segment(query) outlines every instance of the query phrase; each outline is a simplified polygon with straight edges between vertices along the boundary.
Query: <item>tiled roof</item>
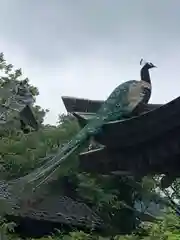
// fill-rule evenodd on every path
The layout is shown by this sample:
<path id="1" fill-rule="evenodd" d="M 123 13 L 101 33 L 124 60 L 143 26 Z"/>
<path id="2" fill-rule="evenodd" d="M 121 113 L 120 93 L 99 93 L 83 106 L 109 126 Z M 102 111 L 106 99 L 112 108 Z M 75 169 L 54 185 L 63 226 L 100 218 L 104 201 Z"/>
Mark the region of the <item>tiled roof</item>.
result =
<path id="1" fill-rule="evenodd" d="M 70 225 L 77 226 L 84 226 L 87 228 L 91 228 L 92 226 L 96 228 L 101 228 L 103 224 L 102 221 L 99 216 L 95 213 L 85 204 L 84 203 L 75 201 L 68 197 L 64 196 L 46 196 L 45 198 L 40 201 L 34 204 L 33 203 L 33 207 L 27 207 L 15 210 L 12 215 L 24 218 L 27 217 L 36 220 L 41 220 Z"/>
<path id="2" fill-rule="evenodd" d="M 95 140 L 106 146 L 97 150 L 87 152 L 80 155 L 81 160 L 80 162 L 80 166 L 84 171 L 91 172 L 96 172 L 105 174 L 116 171 L 128 171 L 132 173 L 145 174 L 143 175 L 152 174 L 170 174 L 173 178 L 179 176 L 180 141 L 179 137 L 180 133 L 180 124 L 179 120 L 180 116 L 180 97 L 156 109 L 138 117 L 132 118 L 126 121 L 119 121 L 108 123 L 104 125 L 100 134 L 96 136 Z"/>
<path id="3" fill-rule="evenodd" d="M 98 111 L 100 107 L 103 103 L 105 101 L 99 100 L 94 100 L 78 98 L 66 96 L 63 96 L 62 99 L 67 111 L 67 112 L 71 113 L 75 112 L 88 113 L 94 113 Z M 144 106 L 144 111 L 148 111 L 156 108 L 162 105 L 160 104 L 148 104 Z"/>

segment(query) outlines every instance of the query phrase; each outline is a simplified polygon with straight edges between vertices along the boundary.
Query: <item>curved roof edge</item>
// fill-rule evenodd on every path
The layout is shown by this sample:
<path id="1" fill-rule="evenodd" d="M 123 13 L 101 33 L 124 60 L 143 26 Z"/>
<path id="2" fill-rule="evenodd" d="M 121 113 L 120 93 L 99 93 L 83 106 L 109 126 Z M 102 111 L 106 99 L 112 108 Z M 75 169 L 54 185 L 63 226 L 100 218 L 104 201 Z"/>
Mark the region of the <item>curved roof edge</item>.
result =
<path id="1" fill-rule="evenodd" d="M 134 117 L 121 121 L 110 122 L 104 125 L 100 134 L 98 134 L 95 138 L 98 142 L 109 147 L 113 148 L 129 146 L 136 145 L 143 142 L 146 142 L 156 137 L 156 138 L 167 132 L 171 131 L 176 128 L 180 127 L 180 96 L 174 100 L 168 103 L 148 112 L 142 114 L 136 117 Z"/>
<path id="2" fill-rule="evenodd" d="M 67 111 L 67 112 L 71 113 L 75 112 L 88 113 L 93 113 L 97 112 L 100 107 L 103 103 L 105 101 L 99 100 L 94 100 L 79 98 L 68 96 L 62 96 L 62 100 L 64 104 Z M 162 106 L 162 104 L 148 104 L 144 106 L 143 111 L 149 111 L 158 107 Z"/>

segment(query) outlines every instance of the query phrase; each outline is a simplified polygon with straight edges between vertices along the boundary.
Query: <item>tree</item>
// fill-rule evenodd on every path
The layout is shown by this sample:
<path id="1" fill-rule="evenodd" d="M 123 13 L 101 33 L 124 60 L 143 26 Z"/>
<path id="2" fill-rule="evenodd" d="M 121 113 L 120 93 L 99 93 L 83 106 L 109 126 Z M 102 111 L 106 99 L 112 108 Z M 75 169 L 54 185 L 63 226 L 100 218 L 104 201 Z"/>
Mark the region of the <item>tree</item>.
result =
<path id="1" fill-rule="evenodd" d="M 12 64 L 8 64 L 4 58 L 4 54 L 0 52 L 0 119 L 1 133 L 2 129 L 7 131 L 11 130 L 18 129 L 26 130 L 26 125 L 30 125 L 36 129 L 37 128 L 37 124 L 36 120 L 41 124 L 43 121 L 45 114 L 47 110 L 43 110 L 40 106 L 34 106 L 36 96 L 39 94 L 38 89 L 30 84 L 28 78 L 23 78 L 21 69 L 14 69 Z M 32 113 L 32 107 L 34 113 Z"/>

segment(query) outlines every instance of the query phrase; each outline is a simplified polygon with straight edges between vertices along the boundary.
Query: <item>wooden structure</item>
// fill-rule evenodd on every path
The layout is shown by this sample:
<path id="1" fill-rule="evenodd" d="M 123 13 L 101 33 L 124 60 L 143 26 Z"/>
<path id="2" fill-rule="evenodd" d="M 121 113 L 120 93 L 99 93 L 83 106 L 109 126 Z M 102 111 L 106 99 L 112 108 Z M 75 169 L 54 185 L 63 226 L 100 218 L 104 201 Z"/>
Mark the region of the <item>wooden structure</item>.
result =
<path id="1" fill-rule="evenodd" d="M 123 121 L 117 121 L 104 124 L 101 133 L 95 136 L 95 140 L 103 146 L 97 149 L 86 152 L 80 154 L 80 167 L 85 171 L 106 174 L 114 172 L 129 172 L 135 175 L 139 175 L 143 176 L 149 174 L 165 174 L 172 176 L 176 176 L 180 175 L 180 160 L 179 162 L 180 154 L 180 97 L 164 105 L 156 104 L 149 104 L 140 109 L 137 110 L 132 117 Z M 88 120 L 92 118 L 103 102 L 69 97 L 61 97 L 68 112 L 73 114 L 78 119 L 81 126 L 85 125 Z"/>

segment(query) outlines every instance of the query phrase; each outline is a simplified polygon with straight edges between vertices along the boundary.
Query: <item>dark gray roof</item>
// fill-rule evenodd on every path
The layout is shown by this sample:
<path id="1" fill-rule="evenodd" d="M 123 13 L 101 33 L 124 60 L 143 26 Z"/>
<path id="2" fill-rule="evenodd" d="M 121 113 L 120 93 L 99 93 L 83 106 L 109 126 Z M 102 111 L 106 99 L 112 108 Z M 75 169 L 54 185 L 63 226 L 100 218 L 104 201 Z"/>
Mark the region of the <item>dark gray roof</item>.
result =
<path id="1" fill-rule="evenodd" d="M 30 109 L 29 105 L 26 105 L 20 113 L 20 115 L 21 119 L 25 122 L 24 123 L 32 127 L 33 129 L 38 130 L 39 126 L 38 127 L 38 123 L 31 108 Z"/>
<path id="2" fill-rule="evenodd" d="M 78 98 L 66 96 L 62 96 L 62 99 L 67 111 L 67 112 L 71 113 L 75 112 L 84 113 L 93 113 L 97 112 L 103 103 L 105 101 L 99 100 L 94 100 Z M 146 106 L 145 104 L 143 111 L 145 111 L 145 112 L 156 108 L 160 106 L 162 106 L 162 104 L 147 104 Z"/>
<path id="3" fill-rule="evenodd" d="M 23 206 L 19 209 L 15 210 L 14 211 L 11 215 L 20 217 L 25 218 L 30 218 L 36 220 L 41 220 L 70 225 L 75 226 L 84 226 L 87 228 L 92 228 L 90 227 L 94 226 L 97 228 L 101 228 L 103 225 L 102 221 L 98 215 L 94 212 L 85 204 L 84 203 L 73 200 L 71 198 L 64 196 L 46 196 L 41 201 L 37 201 L 32 205 L 34 206 Z"/>
<path id="4" fill-rule="evenodd" d="M 116 121 L 107 123 L 103 125 L 101 133 L 96 138 L 98 142 L 111 148 L 118 148 L 127 147 L 140 144 L 143 142 L 147 142 L 158 137 L 160 137 L 168 132 L 176 129 L 177 130 L 180 126 L 179 117 L 180 119 L 180 97 L 164 105 L 153 110 L 138 116 L 134 117 L 121 121 Z"/>
<path id="5" fill-rule="evenodd" d="M 118 121 L 105 124 L 104 125 L 100 134 L 95 137 L 96 141 L 107 147 L 96 150 L 87 152 L 80 155 L 81 160 L 80 162 L 80 166 L 84 171 L 91 172 L 106 173 L 117 171 L 132 171 L 132 173 L 141 173 L 145 175 L 149 173 L 153 174 L 168 173 L 176 176 L 180 174 L 179 170 L 180 164 L 179 160 L 180 158 L 180 121 L 179 123 L 180 115 L 180 97 L 154 110 L 148 112 L 137 117 L 134 117 L 124 121 Z"/>
<path id="6" fill-rule="evenodd" d="M 84 112 L 84 113 L 88 112 L 90 113 L 97 112 L 103 102 L 103 101 L 84 99 L 72 97 L 66 96 L 62 96 L 62 99 L 67 111 L 70 113 L 73 112 Z"/>

